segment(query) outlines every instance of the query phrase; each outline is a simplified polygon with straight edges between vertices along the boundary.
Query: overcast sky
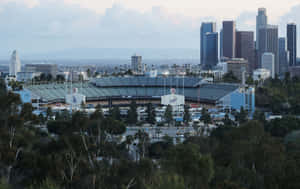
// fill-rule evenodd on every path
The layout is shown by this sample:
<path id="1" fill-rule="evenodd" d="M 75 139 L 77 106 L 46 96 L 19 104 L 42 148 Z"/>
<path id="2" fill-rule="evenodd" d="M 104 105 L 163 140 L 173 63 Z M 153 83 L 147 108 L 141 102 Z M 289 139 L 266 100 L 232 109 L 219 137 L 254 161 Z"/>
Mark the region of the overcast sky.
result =
<path id="1" fill-rule="evenodd" d="M 72 48 L 199 48 L 199 28 L 202 21 L 217 21 L 219 30 L 222 19 L 233 19 L 237 21 L 238 30 L 255 30 L 255 16 L 259 7 L 266 7 L 270 23 L 280 25 L 280 35 L 285 36 L 286 23 L 291 22 L 297 22 L 299 32 L 300 14 L 300 4 L 299 0 L 285 0 L 283 1 L 265 0 L 156 0 L 0 0 L 0 56 L 9 55 L 13 49 L 18 49 L 21 53 L 37 53 L 49 51 L 54 51 Z"/>

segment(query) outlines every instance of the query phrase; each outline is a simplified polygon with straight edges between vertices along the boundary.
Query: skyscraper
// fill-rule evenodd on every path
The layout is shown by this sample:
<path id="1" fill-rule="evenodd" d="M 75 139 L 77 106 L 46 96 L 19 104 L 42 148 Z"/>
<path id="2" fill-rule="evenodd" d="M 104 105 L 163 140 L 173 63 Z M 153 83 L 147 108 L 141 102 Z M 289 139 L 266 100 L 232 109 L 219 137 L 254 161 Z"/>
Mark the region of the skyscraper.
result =
<path id="1" fill-rule="evenodd" d="M 289 52 L 287 50 L 286 39 L 284 38 L 279 38 L 278 42 L 279 46 L 279 73 L 282 74 L 283 74 L 288 71 L 289 57 Z"/>
<path id="2" fill-rule="evenodd" d="M 204 52 L 205 48 L 204 45 L 206 33 L 216 32 L 216 23 L 210 22 L 204 22 L 201 24 L 200 33 L 200 57 L 201 55 L 200 60 L 200 64 L 204 64 Z"/>
<path id="3" fill-rule="evenodd" d="M 287 48 L 289 52 L 289 66 L 296 66 L 297 62 L 297 36 L 296 38 L 297 33 L 296 28 L 296 24 L 292 23 L 291 23 L 287 25 Z"/>
<path id="4" fill-rule="evenodd" d="M 239 58 L 243 58 L 247 60 L 249 65 L 248 66 L 248 71 L 251 72 L 257 68 L 257 67 L 255 64 L 255 55 L 254 36 L 254 32 L 250 31 L 237 31 L 236 34 L 236 57 Z"/>
<path id="5" fill-rule="evenodd" d="M 218 63 L 218 33 L 216 32 L 212 32 L 210 33 L 206 33 L 205 39 L 204 42 L 204 53 L 203 51 L 204 59 L 204 68 L 206 69 L 210 69 Z"/>
<path id="6" fill-rule="evenodd" d="M 259 40 L 260 35 L 259 34 L 259 30 L 260 28 L 264 28 L 266 27 L 268 23 L 267 20 L 266 9 L 264 8 L 259 8 L 258 11 L 258 15 L 256 17 L 256 49 L 260 48 L 259 47 L 259 42 L 260 38 Z"/>
<path id="7" fill-rule="evenodd" d="M 220 32 L 220 58 L 224 57 L 223 56 L 223 29 L 221 29 Z"/>
<path id="8" fill-rule="evenodd" d="M 16 50 L 14 50 L 12 54 L 9 68 L 9 75 L 12 76 L 17 76 L 17 73 L 21 71 L 21 63 L 19 57 L 19 56 Z"/>
<path id="9" fill-rule="evenodd" d="M 222 42 L 223 48 L 222 46 L 223 52 L 223 57 L 232 58 L 236 57 L 235 56 L 236 46 L 236 41 L 235 43 L 236 37 L 236 29 L 235 22 L 233 21 L 223 21 L 223 34 L 222 38 L 223 38 Z"/>
<path id="10" fill-rule="evenodd" d="M 259 31 L 259 45 L 258 54 L 259 64 L 261 68 L 261 63 L 262 55 L 266 52 L 268 52 L 273 53 L 274 57 L 275 67 L 275 73 L 278 74 L 279 74 L 279 63 L 278 58 L 279 60 L 278 51 L 278 26 L 273 25 L 269 25 L 264 28 L 260 28 Z"/>

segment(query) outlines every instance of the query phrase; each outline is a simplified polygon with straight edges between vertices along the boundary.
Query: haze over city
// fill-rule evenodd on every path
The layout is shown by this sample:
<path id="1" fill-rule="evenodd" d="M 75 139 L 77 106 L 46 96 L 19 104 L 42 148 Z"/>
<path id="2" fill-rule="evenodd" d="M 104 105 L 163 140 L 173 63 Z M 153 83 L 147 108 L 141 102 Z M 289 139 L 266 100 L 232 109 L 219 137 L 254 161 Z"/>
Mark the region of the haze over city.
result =
<path id="1" fill-rule="evenodd" d="M 17 49 L 24 58 L 49 58 L 54 54 L 66 54 L 64 58 L 80 57 L 85 58 L 91 58 L 88 50 L 98 52 L 92 49 L 111 48 L 126 48 L 136 52 L 141 48 L 146 49 L 150 48 L 155 49 L 185 48 L 189 50 L 186 56 L 174 52 L 166 53 L 165 58 L 198 58 L 199 40 L 199 29 L 202 21 L 213 21 L 217 23 L 217 32 L 221 27 L 222 21 L 227 19 L 236 20 L 237 28 L 244 30 L 255 30 L 255 18 L 258 7 L 267 7 L 269 24 L 279 24 L 279 36 L 285 36 L 287 22 L 300 22 L 300 3 L 296 0 L 279 1 L 275 3 L 271 0 L 259 1 L 247 1 L 229 0 L 223 3 L 216 0 L 206 1 L 186 0 L 188 1 L 170 0 L 159 1 L 151 0 L 105 1 L 88 0 L 0 0 L 0 27 L 1 31 L 0 40 L 3 45 L 0 48 L 0 59 L 8 59 L 13 50 Z M 145 58 L 159 58 L 154 51 L 150 51 Z M 101 55 L 93 55 L 92 58 L 109 58 Z"/>

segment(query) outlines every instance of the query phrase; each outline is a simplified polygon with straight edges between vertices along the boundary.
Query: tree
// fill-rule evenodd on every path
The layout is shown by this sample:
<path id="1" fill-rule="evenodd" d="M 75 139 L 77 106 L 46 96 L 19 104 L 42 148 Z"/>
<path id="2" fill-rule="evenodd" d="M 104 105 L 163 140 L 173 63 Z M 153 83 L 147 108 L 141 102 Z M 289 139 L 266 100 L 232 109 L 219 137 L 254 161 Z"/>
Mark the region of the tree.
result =
<path id="1" fill-rule="evenodd" d="M 48 178 L 47 178 L 40 184 L 36 184 L 32 185 L 27 189 L 60 189 L 60 187 L 53 181 Z"/>
<path id="2" fill-rule="evenodd" d="M 149 103 L 148 102 L 146 111 L 147 115 L 147 122 L 151 124 L 155 124 L 156 120 L 155 117 L 156 117 L 155 113 L 155 109 L 152 104 L 153 103 Z"/>
<path id="3" fill-rule="evenodd" d="M 47 74 L 46 77 L 46 81 L 50 82 L 50 80 L 51 82 L 53 78 L 52 74 Z"/>
<path id="4" fill-rule="evenodd" d="M 98 120 L 98 119 L 102 120 L 104 118 L 102 109 L 100 104 L 98 104 L 95 108 L 95 112 L 92 114 L 91 114 L 90 118 L 93 120 Z"/>
<path id="5" fill-rule="evenodd" d="M 34 109 L 35 108 L 33 108 L 31 103 L 26 103 L 22 105 L 22 109 L 20 115 L 23 119 L 24 118 L 25 121 L 29 121 L 33 120 L 34 116 L 34 114 L 32 113 Z"/>
<path id="6" fill-rule="evenodd" d="M 170 105 L 168 105 L 165 111 L 164 116 L 165 120 L 168 124 L 169 127 L 170 125 L 173 121 L 173 113 L 172 106 Z"/>
<path id="7" fill-rule="evenodd" d="M 3 96 L 7 94 L 7 90 L 5 82 L 1 77 L 0 80 L 0 96 Z"/>
<path id="8" fill-rule="evenodd" d="M 230 73 L 226 73 L 223 77 L 223 82 L 234 83 L 239 83 L 240 82 L 238 78 L 235 76 L 234 76 L 233 72 L 228 72 Z"/>
<path id="9" fill-rule="evenodd" d="M 155 181 L 147 186 L 146 185 L 146 189 L 184 189 L 186 188 L 183 177 L 175 174 L 173 173 L 160 173 L 162 174 L 155 175 L 154 180 Z"/>
<path id="10" fill-rule="evenodd" d="M 86 72 L 87 72 L 87 75 L 89 78 L 92 77 L 92 71 L 88 68 Z"/>
<path id="11" fill-rule="evenodd" d="M 238 127 L 233 128 L 225 133 L 223 137 L 219 141 L 220 144 L 213 154 L 214 159 L 217 167 L 219 167 L 217 178 L 222 178 L 237 183 L 241 186 L 247 186 L 247 188 L 282 188 L 280 185 L 280 180 L 282 180 L 284 173 L 284 148 L 280 141 L 272 137 L 267 133 L 265 133 L 263 126 L 259 121 L 250 121 Z"/>
<path id="12" fill-rule="evenodd" d="M 240 109 L 240 112 L 237 112 L 236 116 L 236 120 L 241 124 L 246 122 L 248 118 L 248 112 L 245 110 L 244 109 L 242 106 Z"/>
<path id="13" fill-rule="evenodd" d="M 133 142 L 134 140 L 134 136 L 130 135 L 127 135 L 126 138 L 125 142 L 127 146 L 127 150 L 129 151 L 130 150 L 130 146 Z"/>
<path id="14" fill-rule="evenodd" d="M 121 120 L 121 116 L 119 107 L 118 106 L 114 106 L 111 110 L 110 108 L 110 117 L 116 120 L 120 120 L 119 121 Z"/>
<path id="15" fill-rule="evenodd" d="M 254 83 L 254 81 L 252 77 L 251 76 L 251 75 L 247 78 L 246 83 L 246 84 L 251 85 L 255 84 Z"/>
<path id="16" fill-rule="evenodd" d="M 223 121 L 224 125 L 227 126 L 231 126 L 235 125 L 234 122 L 235 121 L 232 121 L 227 113 L 226 113 L 224 118 Z"/>
<path id="17" fill-rule="evenodd" d="M 138 141 L 138 150 L 140 157 L 141 158 L 145 158 L 145 156 L 147 152 L 148 147 L 150 143 L 150 139 L 148 133 L 147 133 L 143 131 L 139 130 L 135 135 L 135 139 L 139 140 Z"/>
<path id="18" fill-rule="evenodd" d="M 206 108 L 203 107 L 202 109 L 201 116 L 200 120 L 204 122 L 206 124 L 208 124 L 212 122 L 211 116 L 210 115 Z"/>
<path id="19" fill-rule="evenodd" d="M 253 120 L 262 121 L 260 122 L 265 122 L 266 118 L 265 120 L 265 116 L 263 112 L 256 110 L 253 115 Z"/>
<path id="20" fill-rule="evenodd" d="M 56 81 L 59 82 L 64 82 L 65 81 L 65 77 L 62 75 L 57 75 L 56 77 Z"/>
<path id="21" fill-rule="evenodd" d="M 187 125 L 191 119 L 190 112 L 189 111 L 189 107 L 185 105 L 184 108 L 184 114 L 183 119 L 185 124 Z"/>
<path id="22" fill-rule="evenodd" d="M 47 107 L 46 114 L 46 120 L 49 120 L 53 115 L 53 113 L 51 107 Z"/>
<path id="23" fill-rule="evenodd" d="M 199 152 L 199 148 L 194 144 L 180 144 L 170 149 L 167 153 L 166 159 L 163 162 L 163 167 L 169 172 L 177 174 L 183 177 L 186 185 L 186 188 L 190 188 L 194 189 L 199 188 L 207 188 L 214 175 L 213 162 L 212 158 L 207 155 L 203 155 Z"/>
<path id="24" fill-rule="evenodd" d="M 137 110 L 137 106 L 135 101 L 132 101 L 130 105 L 130 108 L 128 112 L 127 121 L 129 124 L 136 124 L 137 122 L 137 116 L 138 118 Z"/>

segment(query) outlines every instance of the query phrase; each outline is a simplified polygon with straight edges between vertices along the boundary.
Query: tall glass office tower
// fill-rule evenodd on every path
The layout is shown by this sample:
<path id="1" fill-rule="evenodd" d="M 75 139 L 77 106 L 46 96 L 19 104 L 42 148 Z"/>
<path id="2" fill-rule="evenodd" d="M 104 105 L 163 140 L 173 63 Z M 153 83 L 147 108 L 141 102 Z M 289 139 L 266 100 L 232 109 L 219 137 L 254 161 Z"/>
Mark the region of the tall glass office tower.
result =
<path id="1" fill-rule="evenodd" d="M 261 67 L 262 61 L 262 55 L 267 52 L 269 53 L 273 53 L 275 62 L 275 73 L 278 74 L 279 74 L 279 63 L 278 46 L 279 48 L 278 41 L 278 26 L 274 25 L 268 25 L 264 28 L 260 28 L 259 33 L 259 44 L 258 54 L 260 62 L 259 66 L 260 65 Z"/>
<path id="2" fill-rule="evenodd" d="M 287 50 L 286 39 L 284 38 L 279 38 L 278 42 L 279 48 L 279 73 L 282 74 L 286 73 L 288 71 L 289 57 L 289 52 Z"/>
<path id="3" fill-rule="evenodd" d="M 292 23 L 291 23 L 287 25 L 287 48 L 289 52 L 289 66 L 296 66 L 297 62 L 297 37 L 296 24 Z"/>
<path id="4" fill-rule="evenodd" d="M 259 48 L 259 44 L 260 36 L 259 31 L 262 27 L 263 28 L 267 27 L 268 23 L 267 20 L 266 9 L 264 8 L 259 8 L 258 11 L 258 15 L 256 17 L 256 47 L 257 51 Z"/>
<path id="5" fill-rule="evenodd" d="M 207 33 L 216 32 L 216 23 L 212 22 L 204 22 L 201 24 L 200 33 L 200 64 L 204 64 L 204 52 L 205 48 L 204 45 L 206 34 Z"/>
<path id="6" fill-rule="evenodd" d="M 235 21 L 223 21 L 222 36 L 222 53 L 223 57 L 231 58 L 235 58 L 236 48 L 236 28 Z"/>
<path id="7" fill-rule="evenodd" d="M 204 53 L 203 51 L 204 57 L 204 63 L 203 65 L 205 69 L 210 69 L 215 66 L 218 62 L 218 33 L 216 32 L 212 32 L 210 33 L 206 33 L 204 43 Z"/>
<path id="8" fill-rule="evenodd" d="M 250 31 L 237 31 L 236 34 L 236 57 L 239 58 L 243 58 L 247 60 L 248 60 L 248 71 L 252 73 L 252 71 L 256 69 L 257 67 L 255 63 L 255 51 L 254 36 L 254 32 Z"/>

